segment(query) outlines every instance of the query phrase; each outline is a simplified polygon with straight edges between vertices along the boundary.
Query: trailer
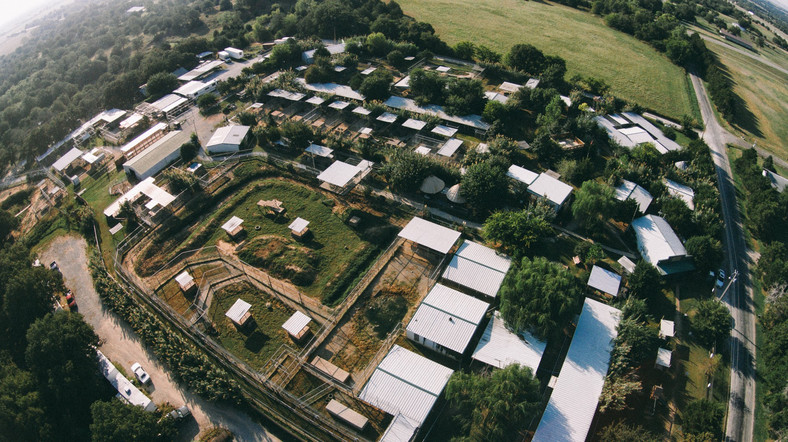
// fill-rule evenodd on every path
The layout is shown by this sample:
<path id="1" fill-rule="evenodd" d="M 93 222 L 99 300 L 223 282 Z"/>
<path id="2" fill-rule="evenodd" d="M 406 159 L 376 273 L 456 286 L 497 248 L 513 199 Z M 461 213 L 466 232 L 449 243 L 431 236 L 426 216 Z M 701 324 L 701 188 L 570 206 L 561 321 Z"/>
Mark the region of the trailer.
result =
<path id="1" fill-rule="evenodd" d="M 244 55 L 243 51 L 232 47 L 228 47 L 223 50 L 227 53 L 228 55 L 234 59 L 242 59 Z"/>

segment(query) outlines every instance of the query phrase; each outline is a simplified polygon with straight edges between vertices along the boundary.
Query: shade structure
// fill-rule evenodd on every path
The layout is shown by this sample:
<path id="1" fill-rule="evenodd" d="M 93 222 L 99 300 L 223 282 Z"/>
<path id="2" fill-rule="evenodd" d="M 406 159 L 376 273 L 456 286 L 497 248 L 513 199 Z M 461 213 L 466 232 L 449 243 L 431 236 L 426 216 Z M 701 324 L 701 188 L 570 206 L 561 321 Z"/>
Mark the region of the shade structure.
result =
<path id="1" fill-rule="evenodd" d="M 423 193 L 430 194 L 435 194 L 441 191 L 445 187 L 445 183 L 439 178 L 435 176 L 430 176 L 425 178 L 421 185 L 420 189 Z"/>
<path id="2" fill-rule="evenodd" d="M 461 189 L 459 182 L 453 186 L 447 191 L 446 196 L 449 201 L 459 204 L 462 204 L 466 202 L 466 199 L 461 196 L 460 188 Z"/>

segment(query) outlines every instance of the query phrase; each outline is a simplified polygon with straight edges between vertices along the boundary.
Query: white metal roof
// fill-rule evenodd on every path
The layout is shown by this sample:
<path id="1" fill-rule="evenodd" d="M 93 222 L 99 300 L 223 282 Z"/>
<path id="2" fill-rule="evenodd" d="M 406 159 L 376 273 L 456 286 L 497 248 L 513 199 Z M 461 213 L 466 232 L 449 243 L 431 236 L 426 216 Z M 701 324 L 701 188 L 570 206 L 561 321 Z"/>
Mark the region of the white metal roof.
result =
<path id="1" fill-rule="evenodd" d="M 186 286 L 190 283 L 193 282 L 194 278 L 187 272 L 189 271 L 183 271 L 183 272 L 176 276 L 175 279 L 177 283 L 181 286 Z"/>
<path id="2" fill-rule="evenodd" d="M 323 157 L 330 157 L 334 149 L 327 148 L 329 147 L 314 144 L 310 144 L 305 151 L 309 153 Z"/>
<path id="3" fill-rule="evenodd" d="M 692 210 L 695 208 L 693 199 L 694 197 L 694 190 L 690 187 L 665 178 L 664 180 L 663 180 L 669 194 L 680 199 Z"/>
<path id="4" fill-rule="evenodd" d="M 358 107 L 354 108 L 352 112 L 356 114 L 363 115 L 365 116 L 371 114 L 371 111 L 370 111 L 362 106 L 356 106 Z"/>
<path id="5" fill-rule="evenodd" d="M 453 370 L 407 350 L 395 344 L 373 373 L 359 395 L 360 399 L 392 415 L 402 414 L 419 426 L 423 423 L 452 374 Z"/>
<path id="6" fill-rule="evenodd" d="M 290 335 L 296 336 L 311 322 L 311 318 L 305 314 L 300 311 L 296 311 L 282 326 L 283 329 L 287 331 Z"/>
<path id="7" fill-rule="evenodd" d="M 236 216 L 232 216 L 227 222 L 223 224 L 221 228 L 227 232 L 229 233 L 236 229 L 237 228 L 243 223 L 243 219 L 240 218 Z"/>
<path id="8" fill-rule="evenodd" d="M 531 368 L 533 374 L 536 373 L 545 349 L 546 343 L 537 339 L 528 332 L 518 334 L 509 329 L 497 310 L 492 319 L 488 324 L 483 335 L 472 356 L 476 360 L 498 368 L 503 368 L 514 363 Z"/>
<path id="9" fill-rule="evenodd" d="M 428 147 L 424 145 L 419 145 L 414 151 L 422 155 L 427 155 L 431 153 L 431 149 Z"/>
<path id="10" fill-rule="evenodd" d="M 350 106 L 350 102 L 340 101 L 334 101 L 328 105 L 328 107 L 334 109 L 338 110 L 342 110 Z"/>
<path id="11" fill-rule="evenodd" d="M 409 87 L 410 77 L 411 76 L 407 75 L 395 84 L 394 86 L 400 88 L 407 88 Z"/>
<path id="12" fill-rule="evenodd" d="M 420 424 L 401 414 L 397 414 L 386 429 L 379 442 L 410 442 L 415 434 Z"/>
<path id="13" fill-rule="evenodd" d="M 423 129 L 427 124 L 427 122 L 420 120 L 410 118 L 403 123 L 402 122 L 402 126 L 408 128 L 413 129 L 418 131 L 419 130 Z"/>
<path id="14" fill-rule="evenodd" d="M 489 304 L 440 284 L 436 284 L 421 303 L 407 326 L 407 330 L 456 352 L 463 353 L 484 316 Z"/>
<path id="15" fill-rule="evenodd" d="M 484 94 L 487 99 L 491 101 L 497 101 L 503 104 L 507 102 L 509 98 L 507 96 L 500 93 L 495 92 L 491 91 L 485 91 Z"/>
<path id="16" fill-rule="evenodd" d="M 143 119 L 145 117 L 141 114 L 137 113 L 133 113 L 133 114 L 119 123 L 119 127 L 122 129 L 126 129 L 133 126 Z"/>
<path id="17" fill-rule="evenodd" d="M 489 145 L 486 143 L 479 143 L 476 147 L 476 151 L 479 153 L 485 154 L 486 153 L 490 153 Z"/>
<path id="18" fill-rule="evenodd" d="M 587 284 L 591 287 L 613 296 L 617 296 L 621 281 L 621 276 L 611 271 L 598 266 L 594 265 Z"/>
<path id="19" fill-rule="evenodd" d="M 200 77 L 222 66 L 223 62 L 222 60 L 210 60 L 202 63 L 195 68 L 188 72 L 178 77 L 179 80 L 184 81 L 190 81 Z"/>
<path id="20" fill-rule="evenodd" d="M 667 222 L 661 217 L 653 215 L 648 215 L 635 219 L 632 223 L 632 227 L 635 233 L 639 250 L 644 259 L 656 267 L 659 262 L 675 256 L 685 256 L 687 253 L 681 241 Z"/>
<path id="21" fill-rule="evenodd" d="M 278 98 L 282 98 L 291 101 L 299 101 L 305 97 L 306 95 L 302 93 L 288 91 L 280 89 L 275 89 L 267 93 L 268 96 Z"/>
<path id="22" fill-rule="evenodd" d="M 346 185 L 362 171 L 359 167 L 340 161 L 336 161 L 320 174 L 317 177 L 318 180 L 340 187 L 344 187 Z"/>
<path id="23" fill-rule="evenodd" d="M 442 275 L 443 278 L 491 297 L 496 297 L 505 277 L 506 273 L 462 257 L 455 255 L 452 259 Z"/>
<path id="24" fill-rule="evenodd" d="M 491 126 L 487 123 L 483 122 L 481 116 L 474 114 L 463 116 L 458 116 L 450 115 L 444 111 L 444 107 L 437 105 L 428 105 L 423 107 L 418 105 L 414 100 L 407 98 L 392 96 L 383 104 L 396 109 L 402 109 L 421 114 L 427 114 L 437 116 L 443 120 L 482 130 L 487 130 Z"/>
<path id="25" fill-rule="evenodd" d="M 460 245 L 455 255 L 471 260 L 506 274 L 511 266 L 511 259 L 504 255 L 499 254 L 493 249 L 473 241 L 467 240 Z"/>
<path id="26" fill-rule="evenodd" d="M 339 73 L 344 71 L 348 68 L 344 66 L 335 66 L 334 69 L 334 71 Z"/>
<path id="27" fill-rule="evenodd" d="M 99 367 L 102 373 L 118 392 L 119 396 L 132 405 L 138 406 L 142 407 L 145 411 L 152 412 L 157 409 L 156 405 L 124 376 L 123 376 L 111 362 L 101 351 L 96 350 L 99 363 Z"/>
<path id="28" fill-rule="evenodd" d="M 314 96 L 306 100 L 307 103 L 315 105 L 319 105 L 325 102 L 326 100 L 318 96 Z"/>
<path id="29" fill-rule="evenodd" d="M 443 156 L 450 157 L 463 145 L 463 140 L 455 138 L 451 138 L 445 142 L 443 145 L 438 151 L 437 154 Z"/>
<path id="30" fill-rule="evenodd" d="M 537 178 L 539 174 L 519 166 L 515 165 L 511 165 L 507 172 L 507 176 L 518 181 L 523 183 L 527 185 L 531 185 Z"/>
<path id="31" fill-rule="evenodd" d="M 673 321 L 662 319 L 660 322 L 660 335 L 666 337 L 673 337 L 675 334 L 675 325 Z"/>
<path id="32" fill-rule="evenodd" d="M 375 71 L 378 68 L 373 66 L 363 70 L 360 74 L 363 75 L 368 75 Z"/>
<path id="33" fill-rule="evenodd" d="M 652 195 L 642 187 L 635 183 L 627 180 L 622 180 L 622 184 L 615 188 L 616 198 L 621 201 L 624 201 L 631 198 L 637 202 L 640 212 L 645 213 L 653 200 Z"/>
<path id="34" fill-rule="evenodd" d="M 498 88 L 503 91 L 511 93 L 517 92 L 519 89 L 523 87 L 523 85 L 510 82 L 503 82 Z"/>
<path id="35" fill-rule="evenodd" d="M 659 348 L 658 350 L 656 364 L 663 367 L 670 368 L 671 364 L 672 351 L 664 348 Z"/>
<path id="36" fill-rule="evenodd" d="M 372 133 L 373 131 L 373 129 L 369 127 L 364 127 L 359 130 L 360 135 L 361 134 L 365 134 L 368 135 Z"/>
<path id="37" fill-rule="evenodd" d="M 622 256 L 617 262 L 624 268 L 624 270 L 631 274 L 632 273 L 634 272 L 636 265 L 633 261 L 626 256 Z"/>
<path id="38" fill-rule="evenodd" d="M 238 298 L 236 301 L 226 313 L 225 315 L 234 322 L 240 323 L 243 318 L 250 309 L 252 305 Z"/>
<path id="39" fill-rule="evenodd" d="M 177 89 L 173 91 L 173 93 L 188 97 L 189 95 L 196 94 L 205 89 L 213 87 L 215 84 L 215 82 L 210 82 L 206 83 L 198 80 L 194 80 L 186 83 L 181 86 Z"/>
<path id="40" fill-rule="evenodd" d="M 234 125 L 232 126 L 226 126 L 218 128 L 214 133 L 206 145 L 208 147 L 219 145 L 240 145 L 250 130 L 250 126 L 238 125 Z"/>
<path id="41" fill-rule="evenodd" d="M 136 199 L 138 195 L 143 194 L 150 198 L 153 203 L 161 207 L 166 207 L 175 200 L 175 197 L 163 189 L 155 185 L 153 177 L 149 177 L 136 185 L 131 189 L 107 207 L 103 212 L 106 217 L 113 217 L 118 215 L 121 206 L 124 202 Z"/>
<path id="42" fill-rule="evenodd" d="M 181 146 L 190 140 L 190 135 L 187 131 L 176 130 L 167 133 L 135 156 L 123 164 L 124 167 L 132 168 L 138 175 L 143 175 L 153 168 L 159 166 L 161 162 L 169 158 L 172 159 L 172 155 L 178 152 Z"/>
<path id="43" fill-rule="evenodd" d="M 776 173 L 766 169 L 763 169 L 762 175 L 767 178 L 770 182 L 772 187 L 776 189 L 779 192 L 783 192 L 788 185 L 788 179 Z"/>
<path id="44" fill-rule="evenodd" d="M 302 218 L 298 217 L 288 226 L 289 229 L 294 231 L 299 232 L 305 229 L 310 223 L 310 222 Z"/>
<path id="45" fill-rule="evenodd" d="M 535 78 L 531 78 L 526 82 L 525 87 L 530 89 L 534 89 L 539 85 L 540 81 L 540 80 Z"/>
<path id="46" fill-rule="evenodd" d="M 556 205 L 562 205 L 572 191 L 572 187 L 544 173 L 541 173 L 532 184 L 528 186 L 528 191 L 536 195 L 547 198 L 551 202 Z"/>
<path id="47" fill-rule="evenodd" d="M 387 123 L 393 123 L 397 120 L 397 115 L 392 113 L 386 112 L 383 113 L 376 118 L 376 120 Z"/>
<path id="48" fill-rule="evenodd" d="M 51 166 L 59 172 L 61 172 L 65 169 L 74 161 L 82 156 L 84 152 L 75 147 L 72 148 L 62 156 Z"/>
<path id="49" fill-rule="evenodd" d="M 440 66 L 435 69 L 435 70 L 439 72 L 446 73 L 450 71 L 450 68 L 446 66 Z"/>
<path id="50" fill-rule="evenodd" d="M 349 86 L 332 83 L 307 83 L 302 77 L 295 80 L 304 86 L 304 88 L 310 91 L 335 95 L 345 98 L 362 101 L 366 98 L 361 94 L 355 91 Z"/>
<path id="51" fill-rule="evenodd" d="M 151 103 L 151 106 L 161 112 L 167 112 L 184 103 L 188 101 L 187 99 L 178 95 L 174 94 L 169 94 L 164 96 L 155 102 Z"/>
<path id="52" fill-rule="evenodd" d="M 419 217 L 414 217 L 400 232 L 398 236 L 417 243 L 443 254 L 447 254 L 457 240 L 461 235 L 461 233 L 452 229 L 427 221 Z"/>
<path id="53" fill-rule="evenodd" d="M 131 150 L 133 150 L 142 143 L 155 134 L 160 131 L 163 131 L 167 129 L 167 123 L 159 122 L 126 144 L 121 148 L 121 152 L 125 153 Z"/>
<path id="54" fill-rule="evenodd" d="M 450 137 L 457 133 L 458 129 L 442 125 L 437 125 L 430 131 L 433 133 L 441 135 L 448 137 Z"/>
<path id="55" fill-rule="evenodd" d="M 574 335 L 554 389 L 532 440 L 536 442 L 585 441 L 594 417 L 609 365 L 613 342 L 617 334 L 616 328 L 620 319 L 620 311 L 603 303 L 586 298 Z"/>

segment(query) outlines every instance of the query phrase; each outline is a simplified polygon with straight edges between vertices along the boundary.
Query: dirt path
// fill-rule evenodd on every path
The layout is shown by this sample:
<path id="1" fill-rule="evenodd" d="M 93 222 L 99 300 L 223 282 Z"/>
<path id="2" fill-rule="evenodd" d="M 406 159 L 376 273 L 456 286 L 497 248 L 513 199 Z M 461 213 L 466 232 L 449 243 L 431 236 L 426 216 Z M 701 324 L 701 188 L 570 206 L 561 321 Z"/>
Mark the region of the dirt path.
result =
<path id="1" fill-rule="evenodd" d="M 177 385 L 168 370 L 166 370 L 153 354 L 146 350 L 130 327 L 111 312 L 104 308 L 92 284 L 92 279 L 87 266 L 86 242 L 81 238 L 69 236 L 55 239 L 41 254 L 41 261 L 47 263 L 56 261 L 61 269 L 66 286 L 72 289 L 76 295 L 79 311 L 94 329 L 101 341 L 100 350 L 115 363 L 121 365 L 127 374 L 131 374 L 130 366 L 138 361 L 149 374 L 152 381 L 147 391 L 157 405 L 168 402 L 176 406 L 186 404 L 192 412 L 194 417 L 183 424 L 181 431 L 181 440 L 195 440 L 198 434 L 214 426 L 224 427 L 232 431 L 238 441 L 276 441 L 280 440 L 244 413 L 230 407 L 220 406 L 206 401 Z"/>

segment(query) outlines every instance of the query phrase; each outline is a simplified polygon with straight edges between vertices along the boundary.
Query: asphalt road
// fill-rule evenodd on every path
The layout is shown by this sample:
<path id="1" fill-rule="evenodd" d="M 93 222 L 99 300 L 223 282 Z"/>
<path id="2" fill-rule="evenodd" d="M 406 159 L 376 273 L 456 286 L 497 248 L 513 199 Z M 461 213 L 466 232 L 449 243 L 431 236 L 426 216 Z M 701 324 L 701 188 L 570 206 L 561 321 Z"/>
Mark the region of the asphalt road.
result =
<path id="1" fill-rule="evenodd" d="M 725 440 L 733 442 L 748 442 L 753 440 L 755 404 L 755 376 L 756 334 L 753 295 L 749 277 L 749 258 L 742 228 L 730 166 L 726 151 L 726 143 L 736 138 L 721 127 L 715 117 L 707 94 L 701 79 L 694 75 L 690 75 L 701 110 L 705 126 L 702 137 L 710 147 L 716 168 L 722 205 L 725 238 L 724 238 L 727 266 L 726 271 L 730 275 L 734 269 L 738 270 L 740 276 L 731 285 L 723 301 L 727 304 L 734 321 L 730 342 L 731 364 L 730 389 Z"/>
<path id="2" fill-rule="evenodd" d="M 92 279 L 87 266 L 86 241 L 81 238 L 70 236 L 56 238 L 42 254 L 40 258 L 45 264 L 56 260 L 61 270 L 66 286 L 74 291 L 78 305 L 78 310 L 100 338 L 100 350 L 113 362 L 121 365 L 128 375 L 132 375 L 130 366 L 138 361 L 151 377 L 151 385 L 145 389 L 153 401 L 158 405 L 168 402 L 177 407 L 186 404 L 192 412 L 193 417 L 183 422 L 180 429 L 180 440 L 194 440 L 202 432 L 214 426 L 228 428 L 235 436 L 236 440 L 259 442 L 280 440 L 244 413 L 234 408 L 210 403 L 182 388 L 175 382 L 170 372 L 158 360 L 154 354 L 148 351 L 128 325 L 104 307 L 93 286 Z"/>

